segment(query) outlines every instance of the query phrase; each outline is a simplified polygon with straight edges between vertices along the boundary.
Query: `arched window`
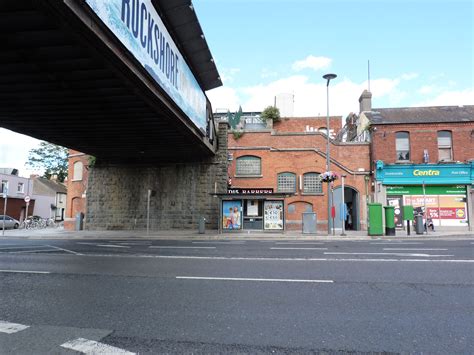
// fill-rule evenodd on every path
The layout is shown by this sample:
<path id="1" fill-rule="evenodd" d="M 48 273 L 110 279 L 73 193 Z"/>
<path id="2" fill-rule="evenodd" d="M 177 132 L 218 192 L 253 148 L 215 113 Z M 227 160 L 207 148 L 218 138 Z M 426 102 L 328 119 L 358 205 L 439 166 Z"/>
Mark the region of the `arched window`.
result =
<path id="1" fill-rule="evenodd" d="M 261 176 L 261 158 L 254 156 L 243 156 L 236 159 L 236 176 Z"/>
<path id="2" fill-rule="evenodd" d="M 407 132 L 396 132 L 396 160 L 399 161 L 409 161 L 410 159 L 410 152 L 409 133 Z"/>
<path id="3" fill-rule="evenodd" d="M 278 179 L 277 184 L 278 188 L 278 192 L 287 192 L 292 193 L 296 192 L 296 176 L 294 173 L 284 172 L 286 173 L 282 173 L 278 174 Z"/>
<path id="4" fill-rule="evenodd" d="M 74 163 L 73 168 L 73 176 L 72 180 L 75 181 L 79 181 L 83 179 L 83 163 L 80 161 L 78 161 Z"/>
<path id="5" fill-rule="evenodd" d="M 453 160 L 452 151 L 452 135 L 451 131 L 438 131 L 437 137 L 438 139 L 438 160 L 441 161 L 449 161 Z"/>
<path id="6" fill-rule="evenodd" d="M 303 193 L 312 194 L 317 194 L 322 193 L 322 184 L 320 178 L 320 174 L 318 173 L 312 172 L 310 173 L 305 173 L 303 176 Z"/>

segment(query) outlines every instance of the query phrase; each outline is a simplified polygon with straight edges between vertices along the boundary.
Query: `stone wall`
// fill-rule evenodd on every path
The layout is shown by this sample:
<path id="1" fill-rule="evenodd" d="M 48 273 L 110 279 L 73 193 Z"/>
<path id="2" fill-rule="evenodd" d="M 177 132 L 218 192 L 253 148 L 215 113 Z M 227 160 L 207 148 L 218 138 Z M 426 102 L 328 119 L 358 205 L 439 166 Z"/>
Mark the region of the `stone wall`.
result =
<path id="1" fill-rule="evenodd" d="M 204 161 L 192 163 L 145 167 L 108 165 L 97 162 L 95 167 L 90 170 L 87 199 L 87 229 L 94 230 L 117 230 L 146 229 L 147 211 L 147 197 L 149 189 L 156 191 L 156 195 L 151 197 L 150 208 L 150 229 L 155 230 L 180 229 L 197 229 L 199 217 L 206 217 L 208 229 L 218 229 L 219 198 L 212 196 L 216 187 L 219 194 L 227 191 L 227 124 L 222 122 L 219 126 L 218 139 L 218 151 L 215 156 Z"/>

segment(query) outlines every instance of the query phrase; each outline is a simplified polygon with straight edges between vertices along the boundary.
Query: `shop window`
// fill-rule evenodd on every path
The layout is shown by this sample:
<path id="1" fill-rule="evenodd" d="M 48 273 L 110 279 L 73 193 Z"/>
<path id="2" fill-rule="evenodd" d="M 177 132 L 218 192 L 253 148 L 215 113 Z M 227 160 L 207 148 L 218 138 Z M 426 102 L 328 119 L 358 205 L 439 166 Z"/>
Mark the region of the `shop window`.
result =
<path id="1" fill-rule="evenodd" d="M 438 160 L 441 161 L 450 161 L 453 159 L 452 152 L 452 135 L 451 131 L 438 131 L 437 137 L 438 139 Z"/>
<path id="2" fill-rule="evenodd" d="M 79 161 L 78 161 L 74 163 L 73 168 L 73 181 L 79 181 L 83 179 L 83 163 Z"/>
<path id="3" fill-rule="evenodd" d="M 396 135 L 396 160 L 399 161 L 409 161 L 410 159 L 410 150 L 409 137 L 409 133 L 407 132 L 397 132 Z"/>
<path id="4" fill-rule="evenodd" d="M 292 193 L 296 192 L 296 175 L 293 173 L 282 173 L 278 174 L 278 192 L 287 192 Z"/>
<path id="5" fill-rule="evenodd" d="M 261 176 L 261 160 L 259 157 L 251 156 L 243 156 L 236 159 L 236 176 Z"/>
<path id="6" fill-rule="evenodd" d="M 303 193 L 312 194 L 317 194 L 322 193 L 322 184 L 320 178 L 320 174 L 318 173 L 307 173 L 303 175 Z"/>

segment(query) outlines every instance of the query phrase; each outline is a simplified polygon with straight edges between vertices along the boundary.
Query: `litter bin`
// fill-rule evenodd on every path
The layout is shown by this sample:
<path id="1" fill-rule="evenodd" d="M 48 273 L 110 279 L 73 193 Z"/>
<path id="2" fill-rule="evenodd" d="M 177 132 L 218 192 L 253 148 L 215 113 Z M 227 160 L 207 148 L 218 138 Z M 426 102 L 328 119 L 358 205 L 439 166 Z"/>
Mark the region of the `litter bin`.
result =
<path id="1" fill-rule="evenodd" d="M 378 203 L 370 203 L 368 204 L 369 214 L 369 222 L 368 235 L 372 236 L 383 235 L 383 225 L 382 208 L 382 204 Z"/>
<path id="2" fill-rule="evenodd" d="M 75 229 L 76 231 L 83 230 L 83 224 L 84 214 L 81 212 L 80 212 L 76 214 L 75 221 Z"/>
<path id="3" fill-rule="evenodd" d="M 385 235 L 388 236 L 395 236 L 395 221 L 394 206 L 384 206 L 385 212 Z"/>
<path id="4" fill-rule="evenodd" d="M 199 229 L 198 227 L 199 234 L 205 234 L 205 227 L 206 219 L 203 217 L 202 216 L 199 220 Z"/>
<path id="5" fill-rule="evenodd" d="M 422 235 L 424 232 L 423 215 L 421 214 L 417 214 L 415 217 L 415 223 L 416 221 L 415 230 L 417 235 Z"/>

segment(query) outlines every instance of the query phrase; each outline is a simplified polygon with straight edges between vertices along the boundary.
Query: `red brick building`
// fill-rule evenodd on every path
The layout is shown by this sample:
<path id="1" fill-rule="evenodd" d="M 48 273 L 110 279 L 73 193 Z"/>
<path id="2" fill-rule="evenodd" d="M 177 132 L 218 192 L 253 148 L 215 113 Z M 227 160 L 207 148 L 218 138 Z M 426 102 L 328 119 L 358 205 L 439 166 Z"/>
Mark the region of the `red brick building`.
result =
<path id="1" fill-rule="evenodd" d="M 358 133 L 352 136 L 371 138 L 371 155 L 372 169 L 375 173 L 374 191 L 374 200 L 383 204 L 395 206 L 395 218 L 397 227 L 403 228 L 403 216 L 401 206 L 412 205 L 421 213 L 425 212 L 425 217 L 433 220 L 434 228 L 453 228 L 472 229 L 474 197 L 473 191 L 474 177 L 474 106 L 452 106 L 397 108 L 371 108 L 369 92 L 364 92 L 361 98 L 361 112 L 357 126 Z"/>
<path id="2" fill-rule="evenodd" d="M 90 162 L 90 156 L 86 154 L 73 150 L 69 150 L 68 170 L 67 191 L 67 207 L 64 225 L 65 229 L 70 230 L 75 230 L 75 219 L 77 214 L 80 213 L 86 214 L 86 200 L 88 176 L 89 172 L 88 169 Z"/>
<path id="3" fill-rule="evenodd" d="M 228 141 L 230 186 L 228 195 L 223 196 L 222 225 L 223 230 L 235 229 L 268 230 L 301 230 L 303 212 L 316 212 L 318 233 L 327 232 L 328 215 L 327 206 L 327 184 L 320 181 L 319 174 L 326 172 L 326 117 L 296 118 L 285 118 L 273 125 L 262 125 L 262 129 L 244 130 L 241 137 L 229 132 Z M 353 229 L 366 229 L 366 209 L 367 183 L 365 178 L 369 173 L 369 143 L 342 143 L 331 139 L 330 149 L 331 165 L 330 170 L 345 176 L 345 201 L 351 214 L 349 227 Z M 341 198 L 341 179 L 337 179 L 333 185 L 336 210 L 335 228 L 340 228 L 339 210 Z M 334 137 L 341 128 L 341 117 L 330 117 L 330 137 Z M 232 225 L 230 210 L 241 211 L 240 225 Z M 267 218 L 273 218 L 274 224 L 265 222 Z"/>

